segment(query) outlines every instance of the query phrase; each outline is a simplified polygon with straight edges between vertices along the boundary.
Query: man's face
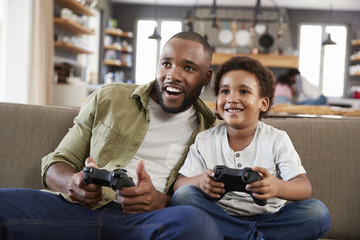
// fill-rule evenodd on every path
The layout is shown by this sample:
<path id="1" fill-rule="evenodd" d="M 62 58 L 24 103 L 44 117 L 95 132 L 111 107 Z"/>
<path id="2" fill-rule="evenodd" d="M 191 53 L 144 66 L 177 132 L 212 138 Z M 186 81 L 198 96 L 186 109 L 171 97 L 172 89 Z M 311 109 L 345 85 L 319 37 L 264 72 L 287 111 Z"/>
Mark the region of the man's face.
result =
<path id="1" fill-rule="evenodd" d="M 203 86 L 207 85 L 211 79 L 212 71 L 209 67 L 209 57 L 205 52 L 201 44 L 193 41 L 175 38 L 172 38 L 166 45 L 161 53 L 160 60 L 157 70 L 156 85 L 156 95 L 157 99 L 155 99 L 161 106 L 164 111 L 170 113 L 176 113 L 181 112 L 189 108 L 199 96 Z"/>

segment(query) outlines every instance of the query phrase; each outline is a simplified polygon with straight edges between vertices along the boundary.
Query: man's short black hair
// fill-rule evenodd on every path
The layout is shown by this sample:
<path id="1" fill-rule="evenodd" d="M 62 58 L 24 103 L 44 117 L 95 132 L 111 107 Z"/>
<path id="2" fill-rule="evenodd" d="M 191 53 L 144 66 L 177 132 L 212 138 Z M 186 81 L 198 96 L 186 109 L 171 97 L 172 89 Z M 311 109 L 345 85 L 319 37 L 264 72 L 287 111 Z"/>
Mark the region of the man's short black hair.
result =
<path id="1" fill-rule="evenodd" d="M 210 45 L 206 39 L 203 36 L 196 32 L 186 31 L 184 32 L 180 32 L 171 37 L 169 40 L 176 38 L 188 40 L 193 41 L 199 43 L 203 46 L 204 50 L 209 56 L 209 58 L 211 63 L 212 55 L 212 49 Z"/>
<path id="2" fill-rule="evenodd" d="M 286 73 L 287 76 L 290 77 L 300 74 L 300 71 L 298 69 L 292 68 L 293 69 L 289 69 Z"/>

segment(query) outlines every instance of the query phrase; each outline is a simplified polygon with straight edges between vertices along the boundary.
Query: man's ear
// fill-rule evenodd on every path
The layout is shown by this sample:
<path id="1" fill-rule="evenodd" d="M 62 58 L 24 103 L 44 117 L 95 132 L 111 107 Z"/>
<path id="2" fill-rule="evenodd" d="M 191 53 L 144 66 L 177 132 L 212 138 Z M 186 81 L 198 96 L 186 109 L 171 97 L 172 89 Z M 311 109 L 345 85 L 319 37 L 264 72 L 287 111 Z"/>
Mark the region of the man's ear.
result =
<path id="1" fill-rule="evenodd" d="M 269 98 L 267 97 L 262 97 L 260 111 L 265 112 L 268 110 L 269 106 Z"/>
<path id="2" fill-rule="evenodd" d="M 210 83 L 212 76 L 213 70 L 210 68 L 209 68 L 206 73 L 206 78 L 204 84 L 204 86 L 206 86 Z"/>

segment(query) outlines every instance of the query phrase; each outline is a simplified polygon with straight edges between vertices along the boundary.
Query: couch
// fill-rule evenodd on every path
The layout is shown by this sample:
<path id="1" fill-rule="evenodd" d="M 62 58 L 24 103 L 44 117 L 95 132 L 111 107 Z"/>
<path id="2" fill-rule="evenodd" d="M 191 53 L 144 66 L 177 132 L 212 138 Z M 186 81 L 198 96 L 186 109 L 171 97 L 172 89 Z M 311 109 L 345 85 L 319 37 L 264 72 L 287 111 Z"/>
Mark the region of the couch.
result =
<path id="1" fill-rule="evenodd" d="M 308 177 L 312 183 L 313 191 L 312 197 L 323 201 L 329 209 L 331 217 L 331 228 L 324 238 L 331 239 L 360 239 L 360 188 L 359 184 L 360 156 L 360 118 L 316 118 L 312 117 L 304 118 L 288 118 L 264 118 L 265 122 L 278 128 L 286 130 L 291 138 L 295 147 L 302 159 L 303 164 L 307 171 Z M 73 123 L 73 118 L 78 114 L 79 108 L 28 105 L 9 103 L 0 103 L 0 124 L 1 128 L 0 135 L 0 188 L 27 188 L 42 189 L 40 172 L 41 158 L 54 150 Z"/>

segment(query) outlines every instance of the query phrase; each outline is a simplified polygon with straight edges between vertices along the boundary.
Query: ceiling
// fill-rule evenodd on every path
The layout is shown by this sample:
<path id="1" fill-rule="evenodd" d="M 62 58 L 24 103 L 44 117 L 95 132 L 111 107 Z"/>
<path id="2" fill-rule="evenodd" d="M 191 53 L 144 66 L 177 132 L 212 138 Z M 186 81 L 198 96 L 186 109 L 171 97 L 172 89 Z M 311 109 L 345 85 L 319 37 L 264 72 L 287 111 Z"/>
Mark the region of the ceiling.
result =
<path id="1" fill-rule="evenodd" d="M 331 6 L 333 10 L 350 11 L 360 11 L 360 4 L 359 0 L 261 0 L 261 7 L 274 7 L 274 3 L 279 7 L 283 8 L 296 9 L 307 9 L 326 10 L 330 9 Z M 214 0 L 109 0 L 113 3 L 121 3 L 142 4 L 153 5 L 151 4 L 166 5 L 189 6 L 193 6 L 197 5 L 202 6 L 212 6 Z M 256 4 L 256 0 L 216 0 L 216 4 L 219 6 L 227 6 L 250 7 L 254 7 Z"/>

